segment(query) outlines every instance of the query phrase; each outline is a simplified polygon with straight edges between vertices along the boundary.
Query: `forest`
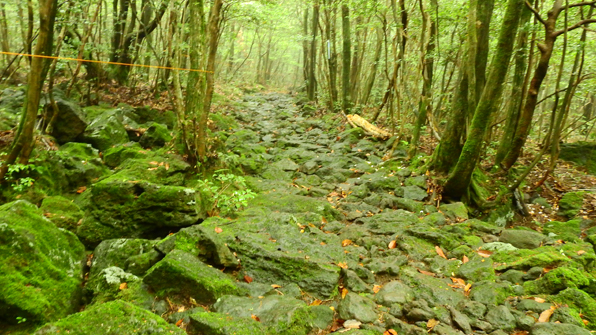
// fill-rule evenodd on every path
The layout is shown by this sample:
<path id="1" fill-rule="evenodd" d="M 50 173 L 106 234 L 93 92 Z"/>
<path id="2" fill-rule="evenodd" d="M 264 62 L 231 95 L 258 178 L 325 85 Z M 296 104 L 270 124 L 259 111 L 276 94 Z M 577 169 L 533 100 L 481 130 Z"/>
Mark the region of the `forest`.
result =
<path id="1" fill-rule="evenodd" d="M 31 0 L 0 0 L 0 334 L 294 334 L 589 335 L 596 327 L 596 1 L 568 0 Z"/>

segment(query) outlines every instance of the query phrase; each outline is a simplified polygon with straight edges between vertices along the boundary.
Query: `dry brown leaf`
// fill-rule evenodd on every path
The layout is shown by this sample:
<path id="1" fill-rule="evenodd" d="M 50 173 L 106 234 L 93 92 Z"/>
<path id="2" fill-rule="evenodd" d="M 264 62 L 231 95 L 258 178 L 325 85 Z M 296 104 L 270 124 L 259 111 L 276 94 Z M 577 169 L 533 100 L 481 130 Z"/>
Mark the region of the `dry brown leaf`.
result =
<path id="1" fill-rule="evenodd" d="M 422 274 L 430 276 L 435 277 L 435 274 L 431 272 L 426 271 L 418 269 L 418 273 L 419 272 Z"/>
<path id="2" fill-rule="evenodd" d="M 159 165 L 159 162 L 154 161 L 150 161 L 152 162 L 149 162 L 149 164 L 154 165 Z"/>
<path id="3" fill-rule="evenodd" d="M 538 297 L 534 297 L 533 300 L 539 303 L 543 303 L 547 300 Z"/>
<path id="4" fill-rule="evenodd" d="M 589 323 L 589 321 L 585 319 L 582 319 L 582 322 L 585 323 L 583 324 L 587 326 Z"/>
<path id="5" fill-rule="evenodd" d="M 180 313 L 185 311 L 186 309 L 186 307 L 184 306 L 180 306 L 182 307 L 178 308 L 177 312 Z"/>
<path id="6" fill-rule="evenodd" d="M 435 250 L 437 254 L 441 257 L 445 259 L 447 259 L 447 258 L 443 251 L 439 246 L 435 246 Z"/>
<path id="7" fill-rule="evenodd" d="M 587 252 L 583 250 L 580 250 L 576 253 L 579 255 L 585 254 Z"/>
<path id="8" fill-rule="evenodd" d="M 253 314 L 251 316 L 252 319 L 258 322 L 260 322 L 260 318 L 257 316 Z"/>
<path id="9" fill-rule="evenodd" d="M 169 170 L 170 167 L 169 163 L 166 163 L 165 165 L 165 169 L 168 170 Z"/>
<path id="10" fill-rule="evenodd" d="M 341 292 L 342 299 L 344 299 L 347 294 L 349 293 L 348 289 L 344 288 L 343 289 L 342 287 Z"/>
<path id="11" fill-rule="evenodd" d="M 219 227 L 217 227 L 213 230 L 217 233 L 218 233 L 218 234 L 223 232 L 223 229 Z"/>
<path id="12" fill-rule="evenodd" d="M 274 284 L 272 284 L 271 287 L 275 289 L 279 288 L 283 287 L 282 286 Z"/>
<path id="13" fill-rule="evenodd" d="M 478 254 L 481 256 L 486 258 L 491 256 L 493 253 L 492 251 L 484 250 L 480 249 L 479 251 L 478 249 Z"/>
<path id="14" fill-rule="evenodd" d="M 374 285 L 373 287 L 373 291 L 374 293 L 378 293 L 382 287 L 383 286 L 378 285 Z"/>
<path id="15" fill-rule="evenodd" d="M 80 194 L 84 192 L 87 188 L 86 186 L 83 186 L 77 189 L 77 194 Z"/>
<path id="16" fill-rule="evenodd" d="M 461 286 L 461 288 L 464 288 L 466 285 L 465 280 L 460 278 L 450 277 L 453 282 L 454 283 Z"/>
<path id="17" fill-rule="evenodd" d="M 551 306 L 548 310 L 546 310 L 541 313 L 537 322 L 541 323 L 546 322 L 547 322 L 551 319 L 550 318 L 556 309 L 556 307 L 555 306 Z"/>
<path id="18" fill-rule="evenodd" d="M 394 329 L 390 329 L 386 331 L 382 334 L 385 335 L 398 335 L 398 334 Z"/>
<path id="19" fill-rule="evenodd" d="M 464 291 L 466 294 L 467 297 L 471 289 L 472 285 L 473 284 L 469 283 L 464 287 Z"/>
<path id="20" fill-rule="evenodd" d="M 179 326 L 183 323 L 183 319 L 181 319 L 177 321 L 176 324 L 177 327 L 181 327 Z"/>
<path id="21" fill-rule="evenodd" d="M 351 240 L 347 239 L 345 240 L 343 240 L 342 243 L 342 247 L 345 247 L 353 244 L 353 242 Z"/>
<path id="22" fill-rule="evenodd" d="M 327 244 L 324 242 L 320 242 L 321 247 L 322 246 L 325 246 Z"/>
<path id="23" fill-rule="evenodd" d="M 323 224 L 327 224 L 328 222 L 326 218 L 324 217 L 322 217 L 322 222 Z"/>
<path id="24" fill-rule="evenodd" d="M 427 326 L 428 330 L 431 331 L 440 323 L 438 320 L 434 319 L 430 319 L 429 321 L 428 319 Z"/>
<path id="25" fill-rule="evenodd" d="M 393 240 L 388 244 L 388 248 L 391 249 L 395 249 L 397 245 L 397 242 L 394 240 Z"/>
<path id="26" fill-rule="evenodd" d="M 468 262 L 469 260 L 469 258 L 468 257 L 464 255 L 462 259 L 462 261 L 464 264 Z"/>
<path id="27" fill-rule="evenodd" d="M 253 278 L 247 275 L 245 275 L 244 278 L 245 281 L 250 284 L 253 280 Z"/>
<path id="28" fill-rule="evenodd" d="M 321 305 L 322 301 L 318 299 L 316 299 L 309 305 L 312 306 L 317 306 Z"/>
<path id="29" fill-rule="evenodd" d="M 341 263 L 336 264 L 340 267 L 344 269 L 348 269 L 348 264 L 345 262 L 339 262 Z"/>
<path id="30" fill-rule="evenodd" d="M 119 287 L 120 290 L 123 290 L 128 288 L 127 283 L 125 282 L 123 283 L 121 283 Z"/>

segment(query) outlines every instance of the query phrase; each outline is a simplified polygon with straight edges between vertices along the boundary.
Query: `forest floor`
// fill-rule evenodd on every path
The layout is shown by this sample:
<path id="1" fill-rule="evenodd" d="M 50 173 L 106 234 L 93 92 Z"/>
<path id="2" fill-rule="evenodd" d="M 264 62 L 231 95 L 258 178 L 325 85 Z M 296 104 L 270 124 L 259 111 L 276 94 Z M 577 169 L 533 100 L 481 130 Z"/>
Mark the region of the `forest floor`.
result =
<path id="1" fill-rule="evenodd" d="M 563 217 L 559 207 L 562 195 L 595 187 L 595 178 L 562 163 L 543 189 L 525 195 L 532 217 L 523 221 L 509 206 L 475 219 L 463 203 L 436 203 L 432 193 L 433 177 L 408 164 L 405 147 L 398 147 L 390 161 L 381 159 L 394 143 L 367 137 L 359 128 L 351 129 L 339 115 L 327 115 L 296 105 L 294 96 L 272 92 L 246 95 L 218 113 L 212 124 L 225 148 L 220 157 L 233 170 L 241 167 L 248 185 L 257 195 L 242 210 L 210 217 L 195 225 L 188 225 L 200 216 L 191 210 L 201 198 L 194 195 L 202 183 L 182 177 L 189 166 L 169 151 L 147 150 L 131 143 L 106 150 L 100 159 L 87 160 L 111 168 L 111 172 L 68 195 L 84 212 L 73 230 L 90 252 L 84 292 L 85 310 L 39 328 L 34 334 L 51 334 L 72 331 L 89 334 L 119 326 L 122 332 L 166 330 L 176 334 L 271 334 L 400 334 L 583 335 L 596 328 L 596 255 L 593 245 L 596 241 L 593 192 L 583 193 Z M 18 215 L 25 210 L 22 202 L 0 207 L 0 212 Z M 56 209 L 42 204 L 45 218 L 56 219 Z M 47 220 L 38 219 L 27 232 L 37 237 L 33 231 Z M 529 185 L 542 177 L 540 169 L 529 180 Z M 432 147 L 432 141 L 428 139 L 423 146 Z"/>

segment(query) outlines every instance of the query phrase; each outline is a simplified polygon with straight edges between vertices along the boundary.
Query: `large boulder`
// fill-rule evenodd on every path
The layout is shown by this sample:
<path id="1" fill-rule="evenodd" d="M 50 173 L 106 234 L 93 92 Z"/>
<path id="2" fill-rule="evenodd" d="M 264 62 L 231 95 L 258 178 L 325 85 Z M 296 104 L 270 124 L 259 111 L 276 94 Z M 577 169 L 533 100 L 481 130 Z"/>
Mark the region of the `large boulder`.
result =
<path id="1" fill-rule="evenodd" d="M 56 97 L 55 100 L 58 110 L 58 114 L 57 115 L 50 133 L 50 135 L 54 136 L 59 144 L 73 141 L 84 132 L 88 125 L 81 109 L 78 105 L 73 102 L 60 98 Z M 47 111 L 53 111 L 52 105 L 48 103 L 45 107 Z M 53 113 L 48 113 L 48 116 L 54 118 Z"/>
<path id="2" fill-rule="evenodd" d="M 170 132 L 167 127 L 161 124 L 154 122 L 144 133 L 141 137 L 139 141 L 140 145 L 145 148 L 154 148 L 163 147 L 167 143 L 172 140 L 172 136 Z"/>
<path id="3" fill-rule="evenodd" d="M 129 142 L 129 137 L 121 119 L 115 112 L 106 112 L 95 119 L 90 123 L 84 133 L 79 137 L 82 142 L 89 143 L 102 152 L 114 146 Z"/>
<path id="4" fill-rule="evenodd" d="M 571 161 L 577 164 L 586 168 L 590 174 L 596 175 L 596 143 L 584 142 L 578 142 L 572 143 L 562 144 L 560 150 L 560 159 Z"/>
<path id="5" fill-rule="evenodd" d="M 83 280 L 83 262 L 85 258 L 84 248 L 75 235 L 66 230 L 57 228 L 53 223 L 43 216 L 43 212 L 33 205 L 24 201 L 17 201 L 0 206 L 0 325 L 15 323 L 18 316 L 36 322 L 49 322 L 63 317 L 78 310 L 81 293 L 81 284 Z"/>
<path id="6" fill-rule="evenodd" d="M 187 333 L 191 335 L 227 335 L 231 334 L 240 335 L 250 335 L 259 334 L 263 335 L 268 334 L 275 334 L 275 332 L 271 332 L 267 327 L 249 317 L 240 318 L 218 313 L 199 312 L 189 316 L 189 323 L 187 329 Z"/>
<path id="7" fill-rule="evenodd" d="M 186 334 L 185 332 L 174 325 L 169 324 L 157 315 L 127 302 L 118 300 L 94 306 L 82 312 L 70 316 L 53 323 L 45 325 L 36 331 L 34 335 L 59 334 L 72 334 L 85 335 L 108 334 L 120 335 L 131 334 L 153 334 L 182 335 Z"/>
<path id="8" fill-rule="evenodd" d="M 81 206 L 87 214 L 78 230 L 77 234 L 87 246 L 96 246 L 100 242 L 107 239 L 130 237 L 154 237 L 167 233 L 172 229 L 190 226 L 198 223 L 206 217 L 199 193 L 193 189 L 177 186 L 161 185 L 142 180 L 134 180 L 120 174 L 116 174 L 100 181 L 82 195 Z"/>
<path id="9" fill-rule="evenodd" d="M 176 295 L 188 298 L 193 298 L 197 302 L 203 304 L 211 304 L 223 296 L 231 294 L 236 296 L 244 293 L 235 283 L 233 279 L 219 270 L 207 265 L 191 254 L 180 250 L 175 250 L 170 253 L 162 260 L 152 267 L 144 278 L 144 282 L 153 288 L 157 294 L 161 296 L 168 295 Z"/>
<path id="10" fill-rule="evenodd" d="M 80 208 L 72 201 L 61 196 L 50 196 L 45 198 L 44 198 L 40 208 L 43 212 L 44 216 L 54 223 L 57 227 L 65 229 L 75 233 L 78 226 L 84 215 Z"/>

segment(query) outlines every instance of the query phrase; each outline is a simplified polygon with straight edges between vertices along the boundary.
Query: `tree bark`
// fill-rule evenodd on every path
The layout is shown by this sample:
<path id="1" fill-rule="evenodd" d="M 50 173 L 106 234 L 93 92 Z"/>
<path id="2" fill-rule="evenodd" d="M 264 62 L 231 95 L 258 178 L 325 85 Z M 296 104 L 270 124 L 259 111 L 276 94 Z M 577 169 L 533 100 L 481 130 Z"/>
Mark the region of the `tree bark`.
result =
<path id="1" fill-rule="evenodd" d="M 468 138 L 463 148 L 457 163 L 444 186 L 444 194 L 452 198 L 460 198 L 466 194 L 471 181 L 471 177 L 479 158 L 482 145 L 491 116 L 498 106 L 497 103 L 501 97 L 514 45 L 511 41 L 516 37 L 521 13 L 519 9 L 523 4 L 523 0 L 509 0 L 499 37 L 495 56 L 492 61 L 487 85 L 484 89 L 473 117 Z"/>
<path id="2" fill-rule="evenodd" d="M 342 4 L 342 37 L 343 41 L 342 60 L 342 110 L 347 114 L 349 113 L 352 107 L 351 97 L 350 72 L 351 50 L 351 38 L 350 15 L 348 6 L 346 4 Z"/>

